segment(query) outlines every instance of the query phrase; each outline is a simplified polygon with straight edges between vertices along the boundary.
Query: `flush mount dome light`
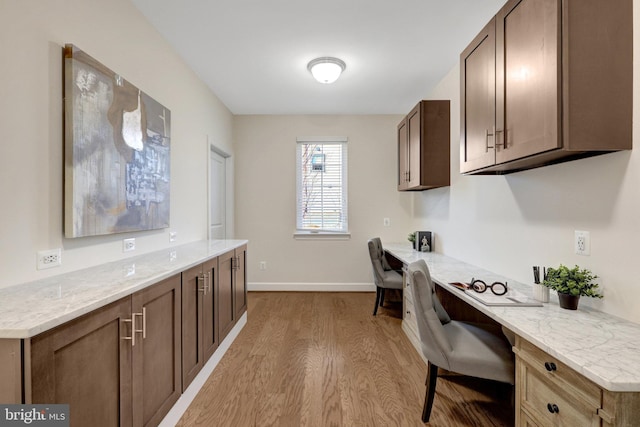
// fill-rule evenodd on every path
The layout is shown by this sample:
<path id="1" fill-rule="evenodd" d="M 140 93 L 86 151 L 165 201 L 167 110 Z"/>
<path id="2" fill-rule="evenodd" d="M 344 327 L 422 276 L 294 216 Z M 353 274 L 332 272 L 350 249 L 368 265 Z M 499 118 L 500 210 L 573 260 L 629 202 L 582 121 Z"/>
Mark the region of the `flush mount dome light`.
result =
<path id="1" fill-rule="evenodd" d="M 307 68 L 318 82 L 328 84 L 335 82 L 346 67 L 346 65 L 342 60 L 331 57 L 321 57 L 310 61 Z"/>

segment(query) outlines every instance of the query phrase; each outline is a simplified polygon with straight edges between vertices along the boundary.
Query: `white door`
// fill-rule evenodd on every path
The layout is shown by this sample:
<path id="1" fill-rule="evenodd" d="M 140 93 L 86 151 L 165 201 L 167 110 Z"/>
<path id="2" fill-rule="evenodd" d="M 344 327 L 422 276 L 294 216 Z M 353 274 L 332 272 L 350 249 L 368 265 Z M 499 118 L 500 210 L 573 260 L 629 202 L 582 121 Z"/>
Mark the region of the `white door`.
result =
<path id="1" fill-rule="evenodd" d="M 209 239 L 226 239 L 226 233 L 226 162 L 226 158 L 211 149 L 209 150 L 210 162 L 209 185 Z"/>

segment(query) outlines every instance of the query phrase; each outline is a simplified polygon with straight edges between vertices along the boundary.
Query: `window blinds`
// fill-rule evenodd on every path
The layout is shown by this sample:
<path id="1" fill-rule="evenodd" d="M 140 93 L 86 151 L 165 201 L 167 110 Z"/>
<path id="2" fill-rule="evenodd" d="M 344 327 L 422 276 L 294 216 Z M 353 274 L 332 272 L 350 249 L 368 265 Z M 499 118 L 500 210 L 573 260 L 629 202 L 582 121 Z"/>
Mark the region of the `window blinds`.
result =
<path id="1" fill-rule="evenodd" d="M 297 138 L 297 230 L 315 232 L 347 232 L 347 137 L 309 137 L 311 138 Z"/>

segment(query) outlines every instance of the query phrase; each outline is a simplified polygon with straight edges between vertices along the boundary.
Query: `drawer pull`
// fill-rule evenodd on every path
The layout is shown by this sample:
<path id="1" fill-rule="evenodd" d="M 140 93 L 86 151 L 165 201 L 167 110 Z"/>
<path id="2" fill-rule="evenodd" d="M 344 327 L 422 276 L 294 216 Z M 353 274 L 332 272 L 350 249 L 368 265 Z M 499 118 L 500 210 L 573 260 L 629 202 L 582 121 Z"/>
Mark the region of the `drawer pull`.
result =
<path id="1" fill-rule="evenodd" d="M 558 370 L 557 369 L 556 364 L 553 362 L 545 362 L 544 367 L 545 365 L 546 370 L 550 372 Z"/>
<path id="2" fill-rule="evenodd" d="M 548 411 L 551 413 L 559 413 L 559 409 L 557 405 L 555 404 L 548 403 L 547 406 Z"/>

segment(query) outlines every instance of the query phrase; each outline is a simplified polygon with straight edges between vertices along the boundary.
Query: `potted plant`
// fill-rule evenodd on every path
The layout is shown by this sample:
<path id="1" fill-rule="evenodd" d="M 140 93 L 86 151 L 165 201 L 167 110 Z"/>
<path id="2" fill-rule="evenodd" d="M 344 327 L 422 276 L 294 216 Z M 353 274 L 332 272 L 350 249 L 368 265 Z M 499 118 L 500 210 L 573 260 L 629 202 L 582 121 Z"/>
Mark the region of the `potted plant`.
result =
<path id="1" fill-rule="evenodd" d="M 576 310 L 577 308 L 580 296 L 584 296 L 596 298 L 602 298 L 603 296 L 598 289 L 598 284 L 593 281 L 599 276 L 595 276 L 589 269 L 582 269 L 576 265 L 574 268 L 569 268 L 561 264 L 558 268 L 548 268 L 542 284 L 551 289 L 557 291 L 561 308 Z"/>
<path id="2" fill-rule="evenodd" d="M 415 232 L 413 233 L 409 233 L 407 239 L 407 240 L 411 242 L 412 248 L 415 249 L 415 243 L 416 239 Z"/>

